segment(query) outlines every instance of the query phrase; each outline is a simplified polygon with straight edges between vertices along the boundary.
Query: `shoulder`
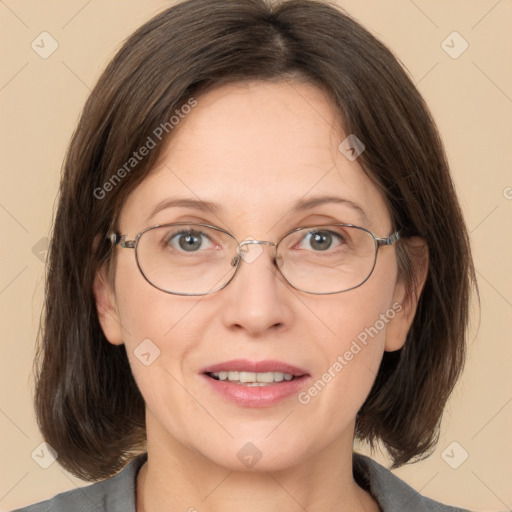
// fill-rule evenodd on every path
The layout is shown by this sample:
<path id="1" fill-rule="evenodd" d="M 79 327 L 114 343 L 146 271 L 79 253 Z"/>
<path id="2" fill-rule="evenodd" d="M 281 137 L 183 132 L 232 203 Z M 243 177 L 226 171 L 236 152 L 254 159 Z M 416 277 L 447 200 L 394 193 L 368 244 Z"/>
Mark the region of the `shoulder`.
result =
<path id="1" fill-rule="evenodd" d="M 48 500 L 18 509 L 12 512 L 114 512 L 135 512 L 135 484 L 137 472 L 146 460 L 148 454 L 143 454 L 132 460 L 122 471 L 112 478 L 83 487 L 64 492 Z"/>
<path id="2" fill-rule="evenodd" d="M 356 480 L 366 483 L 367 489 L 378 502 L 383 512 L 393 512 L 399 510 L 413 510 L 416 512 L 471 512 L 465 509 L 444 505 L 431 499 L 424 497 L 385 467 L 370 458 L 360 454 L 354 453 L 354 473 Z"/>

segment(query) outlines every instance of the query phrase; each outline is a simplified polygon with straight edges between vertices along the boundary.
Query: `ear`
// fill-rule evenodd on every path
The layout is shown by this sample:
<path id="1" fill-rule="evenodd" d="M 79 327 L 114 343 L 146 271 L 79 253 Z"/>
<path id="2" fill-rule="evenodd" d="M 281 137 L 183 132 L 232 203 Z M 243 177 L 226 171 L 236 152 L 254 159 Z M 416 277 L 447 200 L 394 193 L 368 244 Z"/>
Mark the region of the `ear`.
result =
<path id="1" fill-rule="evenodd" d="M 94 281 L 93 288 L 98 316 L 103 332 L 108 341 L 115 345 L 119 345 L 123 344 L 123 335 L 122 328 L 117 308 L 115 294 L 112 286 L 109 282 L 105 266 L 104 264 L 96 274 Z"/>
<path id="2" fill-rule="evenodd" d="M 427 277 L 429 264 L 428 247 L 424 239 L 420 237 L 411 237 L 404 240 L 406 246 L 404 249 L 407 253 L 410 259 L 411 273 L 413 280 L 411 289 L 407 290 L 404 277 L 399 277 L 396 283 L 392 309 L 396 312 L 395 316 L 388 324 L 386 331 L 385 350 L 390 352 L 398 350 L 403 347 L 408 332 L 412 324 L 416 312 L 419 299 Z"/>

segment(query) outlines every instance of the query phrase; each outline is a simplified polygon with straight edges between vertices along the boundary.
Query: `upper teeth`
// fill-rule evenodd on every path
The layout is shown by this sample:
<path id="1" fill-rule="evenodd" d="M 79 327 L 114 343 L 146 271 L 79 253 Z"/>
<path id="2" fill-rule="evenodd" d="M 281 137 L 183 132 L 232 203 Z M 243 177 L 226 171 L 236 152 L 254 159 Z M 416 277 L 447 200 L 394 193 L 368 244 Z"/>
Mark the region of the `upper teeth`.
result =
<path id="1" fill-rule="evenodd" d="M 260 373 L 240 371 L 222 371 L 218 372 L 211 372 L 211 375 L 220 380 L 226 380 L 245 383 L 252 382 L 259 382 L 263 383 L 280 382 L 284 380 L 292 380 L 293 376 L 292 374 L 280 372 L 268 372 Z"/>

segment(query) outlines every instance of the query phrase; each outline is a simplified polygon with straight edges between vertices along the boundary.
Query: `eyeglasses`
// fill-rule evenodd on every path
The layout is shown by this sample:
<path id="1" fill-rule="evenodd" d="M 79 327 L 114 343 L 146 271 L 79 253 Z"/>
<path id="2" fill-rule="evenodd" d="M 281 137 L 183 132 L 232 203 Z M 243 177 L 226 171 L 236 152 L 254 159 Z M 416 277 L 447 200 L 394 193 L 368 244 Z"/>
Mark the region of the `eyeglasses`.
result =
<path id="1" fill-rule="evenodd" d="M 107 237 L 115 247 L 134 249 L 138 267 L 145 279 L 156 288 L 164 292 L 179 295 L 207 295 L 221 290 L 233 279 L 243 260 L 251 264 L 263 251 L 262 244 L 276 248 L 273 262 L 289 285 L 298 290 L 317 295 L 340 293 L 359 287 L 368 280 L 375 266 L 379 247 L 384 245 L 391 246 L 401 237 L 398 231 L 385 238 L 379 238 L 367 229 L 349 224 L 335 224 L 301 227 L 286 233 L 277 243 L 250 239 L 239 242 L 228 232 L 220 228 L 205 224 L 183 223 L 174 223 L 150 227 L 137 234 L 134 240 L 127 240 L 127 236 L 111 232 Z M 251 255 L 248 246 L 255 246 Z"/>

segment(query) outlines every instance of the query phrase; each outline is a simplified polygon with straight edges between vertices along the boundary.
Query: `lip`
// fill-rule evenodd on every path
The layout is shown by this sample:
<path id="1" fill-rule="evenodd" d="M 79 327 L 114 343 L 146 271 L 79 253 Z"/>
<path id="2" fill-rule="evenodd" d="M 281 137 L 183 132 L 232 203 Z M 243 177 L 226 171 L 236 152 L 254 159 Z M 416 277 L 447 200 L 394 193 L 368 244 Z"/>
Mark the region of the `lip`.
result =
<path id="1" fill-rule="evenodd" d="M 276 360 L 252 361 L 245 359 L 236 359 L 209 366 L 201 370 L 201 373 L 207 373 L 225 371 L 242 371 L 258 373 L 277 372 L 288 373 L 296 377 L 300 377 L 304 375 L 309 375 L 307 371 L 301 368 Z"/>
<path id="2" fill-rule="evenodd" d="M 295 395 L 304 387 L 311 378 L 310 374 L 303 369 L 283 362 L 274 360 L 256 361 L 251 361 L 243 359 L 237 359 L 209 366 L 203 369 L 200 376 L 210 388 L 227 400 L 239 406 L 254 408 L 270 407 Z M 257 373 L 274 372 L 288 373 L 296 377 L 289 381 L 284 381 L 266 386 L 247 386 L 228 381 L 215 380 L 207 375 L 207 373 L 225 371 L 244 371 Z"/>

